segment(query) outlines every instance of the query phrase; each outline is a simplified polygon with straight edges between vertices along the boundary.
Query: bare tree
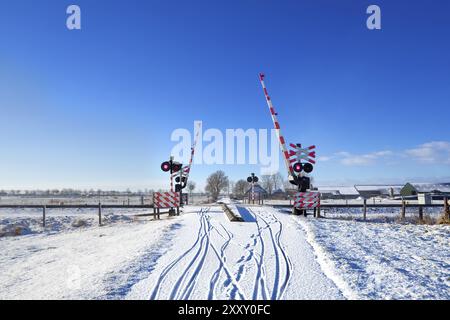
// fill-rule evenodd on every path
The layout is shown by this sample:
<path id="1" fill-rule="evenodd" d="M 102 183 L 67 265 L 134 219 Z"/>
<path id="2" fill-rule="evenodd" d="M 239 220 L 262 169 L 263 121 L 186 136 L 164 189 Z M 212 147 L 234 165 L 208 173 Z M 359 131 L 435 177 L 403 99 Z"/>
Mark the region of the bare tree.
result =
<path id="1" fill-rule="evenodd" d="M 273 191 L 275 191 L 283 186 L 283 178 L 279 172 L 276 173 L 271 175 L 272 184 L 273 188 Z"/>
<path id="2" fill-rule="evenodd" d="M 205 191 L 210 194 L 211 197 L 213 202 L 217 201 L 218 198 L 220 193 L 221 192 L 228 187 L 228 178 L 223 171 L 219 170 L 210 175 L 207 179 L 206 188 L 205 186 Z"/>
<path id="3" fill-rule="evenodd" d="M 264 175 L 262 176 L 261 177 L 261 183 L 263 188 L 267 191 L 269 195 L 271 195 L 274 189 L 273 184 L 273 180 L 272 175 Z"/>
<path id="4" fill-rule="evenodd" d="M 280 173 L 274 173 L 276 174 L 267 175 L 263 175 L 261 178 L 261 183 L 263 188 L 267 191 L 269 195 L 273 194 L 273 192 L 282 187 L 283 183 L 283 179 Z"/>
<path id="5" fill-rule="evenodd" d="M 245 180 L 241 180 L 243 179 L 239 180 L 234 184 L 233 193 L 234 196 L 240 198 L 244 196 L 249 187 L 249 183 Z"/>
<path id="6" fill-rule="evenodd" d="M 229 183 L 227 192 L 228 190 L 228 194 L 229 196 L 231 192 L 232 194 L 234 189 L 235 183 L 235 182 L 231 180 L 230 179 Z"/>

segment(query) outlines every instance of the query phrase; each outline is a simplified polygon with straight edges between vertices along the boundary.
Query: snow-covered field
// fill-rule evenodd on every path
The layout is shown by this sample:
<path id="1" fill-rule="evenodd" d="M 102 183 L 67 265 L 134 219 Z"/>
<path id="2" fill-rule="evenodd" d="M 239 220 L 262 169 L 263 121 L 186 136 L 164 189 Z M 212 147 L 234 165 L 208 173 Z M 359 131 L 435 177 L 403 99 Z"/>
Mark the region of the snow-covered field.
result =
<path id="1" fill-rule="evenodd" d="M 346 283 L 356 298 L 371 299 L 450 299 L 450 226 L 362 222 L 319 219 L 296 219 L 297 223 L 306 231 L 309 241 L 313 246 L 321 259 L 324 270 L 329 270 L 333 278 L 336 274 L 344 284 Z"/>
<path id="2" fill-rule="evenodd" d="M 434 226 L 332 219 L 318 219 L 293 216 L 269 207 L 248 206 L 237 204 L 234 208 L 247 222 L 230 222 L 219 206 L 194 207 L 188 205 L 180 217 L 162 216 L 163 220 L 153 221 L 151 217 L 135 218 L 135 213 L 146 213 L 145 210 L 105 210 L 105 226 L 97 227 L 96 210 L 49 211 L 46 230 L 42 229 L 39 210 L 1 210 L 0 215 L 0 226 L 21 225 L 29 229 L 20 236 L 0 237 L 0 299 L 290 299 L 450 299 L 450 251 L 448 247 L 450 236 L 449 226 Z M 80 225 L 75 222 L 81 219 L 88 222 Z"/>

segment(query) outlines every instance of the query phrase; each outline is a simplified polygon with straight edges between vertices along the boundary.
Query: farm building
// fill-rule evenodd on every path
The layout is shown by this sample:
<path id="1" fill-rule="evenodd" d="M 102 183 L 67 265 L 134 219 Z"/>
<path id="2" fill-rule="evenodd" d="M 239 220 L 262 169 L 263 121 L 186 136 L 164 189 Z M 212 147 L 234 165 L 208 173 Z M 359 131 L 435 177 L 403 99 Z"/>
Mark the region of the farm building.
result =
<path id="1" fill-rule="evenodd" d="M 400 195 L 401 190 L 403 186 L 401 185 L 355 185 L 355 188 L 358 192 L 362 198 L 367 199 L 375 197 L 389 198 L 393 198 Z"/>
<path id="2" fill-rule="evenodd" d="M 440 200 L 446 197 L 450 199 L 450 183 L 407 183 L 404 187 L 402 197 L 409 197 L 413 196 L 417 197 L 417 195 L 422 194 L 430 195 L 432 199 L 436 200 Z"/>
<path id="3" fill-rule="evenodd" d="M 406 183 L 403 187 L 400 192 L 400 195 L 403 197 L 416 196 L 418 192 L 417 191 L 415 187 L 411 184 L 410 183 Z"/>
<path id="4" fill-rule="evenodd" d="M 345 200 L 356 199 L 360 197 L 359 193 L 357 191 L 354 187 L 350 186 L 345 186 L 329 187 L 323 186 L 325 187 L 318 187 L 318 191 L 321 192 L 322 199 L 340 199 Z"/>

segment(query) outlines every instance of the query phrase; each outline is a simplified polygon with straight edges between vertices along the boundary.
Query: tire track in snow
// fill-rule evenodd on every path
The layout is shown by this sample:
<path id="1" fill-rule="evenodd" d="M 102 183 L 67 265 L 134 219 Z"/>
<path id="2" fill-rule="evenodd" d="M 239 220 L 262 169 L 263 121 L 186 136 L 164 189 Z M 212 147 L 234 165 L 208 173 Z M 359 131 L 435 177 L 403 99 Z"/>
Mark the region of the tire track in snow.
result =
<path id="1" fill-rule="evenodd" d="M 264 228 L 260 226 L 257 215 L 250 209 L 249 210 L 255 217 L 255 221 L 258 231 L 257 235 L 260 242 L 261 250 L 258 261 L 255 257 L 255 262 L 257 267 L 257 271 L 255 279 L 255 283 L 253 291 L 253 300 L 257 300 L 259 293 L 261 287 L 261 293 L 262 299 L 267 300 L 268 294 L 268 290 L 266 282 L 265 272 L 264 257 L 264 253 L 265 249 L 264 240 L 262 236 L 262 232 Z"/>
<path id="2" fill-rule="evenodd" d="M 258 215 L 257 213 L 249 208 L 253 215 L 254 214 L 258 224 L 258 219 L 261 219 L 266 225 L 265 229 L 267 229 L 271 240 L 275 255 L 275 270 L 274 283 L 271 298 L 273 300 L 281 299 L 286 289 L 291 275 L 292 265 L 290 260 L 286 252 L 281 243 L 282 223 L 275 215 L 271 213 L 269 217 L 264 218 L 260 211 Z M 281 256 L 283 259 L 285 268 L 284 275 L 284 280 L 280 285 L 281 263 Z M 275 224 L 268 221 L 270 217 L 278 226 L 278 230 L 275 235 L 272 226 Z"/>
<path id="3" fill-rule="evenodd" d="M 233 236 L 221 223 L 222 227 L 228 236 L 228 240 L 222 246 L 221 254 L 219 254 L 219 250 L 213 245 L 212 240 L 210 243 L 211 247 L 214 251 L 219 261 L 219 266 L 217 271 L 218 273 L 217 278 L 214 284 L 210 289 L 210 295 L 214 292 L 215 288 L 215 284 L 216 284 L 222 269 L 224 270 L 227 277 L 227 281 L 232 288 L 232 292 L 237 293 L 242 301 L 246 299 L 245 295 L 240 287 L 238 283 L 238 278 L 233 277 L 232 273 L 226 263 L 226 257 L 224 253 L 226 248 L 232 240 Z M 208 219 L 208 223 L 210 224 L 211 228 L 215 230 L 219 235 L 223 237 L 219 232 L 217 228 L 212 225 Z M 213 281 L 214 274 L 212 279 Z"/>
<path id="4" fill-rule="evenodd" d="M 193 245 L 185 252 L 176 259 L 169 264 L 161 273 L 150 297 L 150 300 L 154 300 L 157 299 L 163 282 L 172 269 L 182 260 L 190 253 L 196 248 L 202 237 L 201 235 L 201 231 L 203 227 L 203 224 L 201 219 L 200 221 L 201 225 L 200 225 L 198 234 L 196 239 Z M 206 210 L 203 208 L 197 213 L 200 215 Z"/>
<path id="5" fill-rule="evenodd" d="M 175 298 L 185 300 L 189 299 L 190 295 L 191 295 L 196 283 L 196 281 L 202 269 L 206 259 L 210 245 L 210 239 L 209 234 L 211 230 L 211 227 L 207 220 L 209 218 L 202 212 L 200 219 L 203 220 L 204 229 L 203 231 L 204 233 L 202 241 L 200 246 L 199 253 L 203 251 L 202 255 L 188 282 L 187 286 L 185 286 L 183 292 L 180 297 L 176 297 L 176 293 L 179 289 L 179 287 L 171 294 L 171 299 Z M 191 266 L 197 261 L 198 255 L 196 255 L 181 277 L 177 283 L 180 284 L 184 281 L 185 276 L 188 272 Z M 205 243 L 205 246 L 202 244 Z"/>
<path id="6" fill-rule="evenodd" d="M 282 253 L 285 264 L 285 278 L 283 282 L 280 287 L 278 299 L 282 298 L 289 282 L 292 272 L 292 263 L 283 246 L 282 247 L 281 239 L 281 235 L 283 230 L 283 226 L 281 222 L 276 216 L 275 214 L 271 213 L 270 213 L 274 220 L 278 223 L 279 227 L 279 231 L 277 232 L 275 236 L 277 245 L 280 250 L 281 254 Z"/>
<path id="7" fill-rule="evenodd" d="M 197 281 L 206 261 L 211 248 L 218 260 L 218 266 L 216 271 L 211 279 L 210 287 L 209 298 L 213 300 L 216 284 L 223 270 L 228 280 L 241 299 L 246 299 L 242 291 L 232 273 L 226 264 L 226 258 L 225 251 L 234 236 L 222 225 L 221 225 L 228 237 L 224 237 L 220 231 L 210 222 L 210 218 L 207 214 L 210 208 L 202 209 L 197 213 L 200 224 L 197 233 L 197 237 L 193 245 L 185 252 L 167 266 L 160 275 L 151 296 L 151 299 L 157 299 L 162 285 L 170 272 L 191 254 L 193 254 L 186 267 L 183 267 L 183 272 L 176 280 L 169 294 L 169 299 L 176 300 L 186 300 L 190 298 L 195 288 Z M 213 230 L 217 232 L 225 241 L 219 251 L 215 246 L 210 236 Z"/>
<path id="8" fill-rule="evenodd" d="M 221 263 L 211 278 L 210 283 L 210 288 L 208 296 L 209 301 L 210 300 L 214 300 L 215 296 L 214 292 L 217 285 L 217 282 L 223 268 L 223 264 Z M 221 257 L 224 263 L 226 262 L 225 251 L 228 246 L 230 243 L 233 237 L 233 235 L 224 228 L 222 224 L 221 225 L 228 237 L 221 247 L 220 252 Z"/>

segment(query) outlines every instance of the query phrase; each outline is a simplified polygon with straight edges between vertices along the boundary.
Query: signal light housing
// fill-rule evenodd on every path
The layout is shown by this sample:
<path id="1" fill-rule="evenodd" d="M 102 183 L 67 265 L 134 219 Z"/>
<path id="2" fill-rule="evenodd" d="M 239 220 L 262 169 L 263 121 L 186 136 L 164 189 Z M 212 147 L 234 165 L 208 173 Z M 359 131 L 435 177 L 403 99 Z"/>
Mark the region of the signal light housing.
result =
<path id="1" fill-rule="evenodd" d="M 303 169 L 303 164 L 299 162 L 298 162 L 294 164 L 293 169 L 294 171 L 298 173 L 302 171 Z"/>
<path id="2" fill-rule="evenodd" d="M 304 165 L 303 163 L 303 170 L 307 173 L 311 173 L 313 170 L 313 165 L 309 163 L 305 163 Z"/>
<path id="3" fill-rule="evenodd" d="M 303 171 L 306 173 L 311 173 L 313 170 L 313 165 L 309 163 L 302 163 L 298 162 L 293 165 L 293 170 L 298 173 L 302 172 Z"/>
<path id="4" fill-rule="evenodd" d="M 177 172 L 181 170 L 181 164 L 177 163 L 173 163 L 172 166 L 172 170 L 173 172 Z"/>
<path id="5" fill-rule="evenodd" d="M 168 161 L 164 162 L 161 165 L 161 167 L 162 171 L 167 172 L 170 170 L 171 166 L 170 162 Z"/>
<path id="6" fill-rule="evenodd" d="M 165 172 L 171 171 L 169 172 L 174 173 L 180 171 L 182 168 L 182 164 L 171 160 L 172 161 L 166 161 L 161 164 L 161 170 Z"/>

